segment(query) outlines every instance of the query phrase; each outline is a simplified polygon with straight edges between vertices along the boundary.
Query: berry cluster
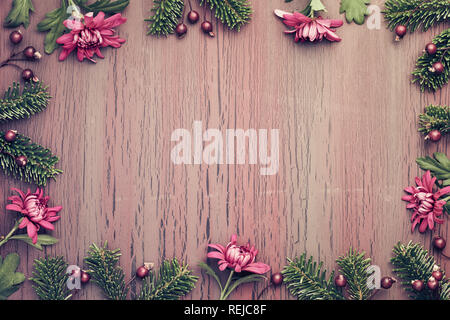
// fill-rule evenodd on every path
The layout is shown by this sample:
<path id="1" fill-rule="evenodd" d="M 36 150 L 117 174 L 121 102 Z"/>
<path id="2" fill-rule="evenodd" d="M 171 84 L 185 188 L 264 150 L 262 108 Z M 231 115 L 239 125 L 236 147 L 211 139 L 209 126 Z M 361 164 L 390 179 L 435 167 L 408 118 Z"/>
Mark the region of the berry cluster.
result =
<path id="1" fill-rule="evenodd" d="M 208 36 L 214 37 L 215 35 L 213 31 L 213 26 L 211 22 L 205 19 L 205 20 L 201 25 L 201 29 L 204 33 L 210 35 Z M 183 23 L 184 19 L 183 17 L 183 21 L 177 25 L 175 31 L 176 35 L 180 38 L 184 37 L 188 30 L 187 26 Z M 200 17 L 199 13 L 194 10 L 192 10 L 188 13 L 187 18 L 190 24 L 195 24 L 199 21 Z"/>
<path id="2" fill-rule="evenodd" d="M 7 66 L 12 66 L 17 68 L 21 70 L 21 76 L 24 81 L 31 81 L 38 82 L 39 80 L 31 69 L 28 68 L 24 69 L 13 62 L 20 61 L 32 61 L 41 59 L 42 55 L 32 46 L 27 46 L 26 48 L 18 52 L 13 51 L 8 59 L 0 63 L 0 68 Z M 10 33 L 9 37 L 11 44 L 16 45 L 20 44 L 23 39 L 23 34 L 18 30 Z M 24 57 L 19 58 L 20 54 Z"/>

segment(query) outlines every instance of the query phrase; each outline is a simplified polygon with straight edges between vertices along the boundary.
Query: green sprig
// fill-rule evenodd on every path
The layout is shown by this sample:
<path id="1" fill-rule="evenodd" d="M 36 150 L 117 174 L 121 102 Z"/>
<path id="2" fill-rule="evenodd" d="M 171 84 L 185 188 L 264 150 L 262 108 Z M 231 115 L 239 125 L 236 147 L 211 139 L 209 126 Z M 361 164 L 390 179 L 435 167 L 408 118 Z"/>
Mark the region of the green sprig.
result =
<path id="1" fill-rule="evenodd" d="M 212 10 L 213 10 L 216 18 L 217 18 L 231 30 L 241 31 L 240 30 L 241 27 L 249 22 L 251 18 L 252 10 L 251 3 L 247 0 L 200 0 L 200 6 L 206 5 Z"/>
<path id="2" fill-rule="evenodd" d="M 192 275 L 190 270 L 187 265 L 179 263 L 177 259 L 170 260 L 172 261 L 167 260 L 163 261 L 158 273 L 151 271 L 149 275 L 142 285 L 138 298 L 138 300 L 177 300 L 191 292 L 194 287 L 195 289 L 195 284 L 198 279 L 198 277 Z"/>
<path id="3" fill-rule="evenodd" d="M 13 0 L 12 7 L 4 21 L 4 27 L 10 28 L 14 28 L 18 27 L 22 24 L 26 29 L 30 22 L 30 12 L 34 12 L 34 8 L 31 0 Z"/>
<path id="4" fill-rule="evenodd" d="M 47 257 L 34 260 L 34 270 L 30 279 L 34 283 L 33 287 L 38 297 L 42 300 L 67 300 L 72 296 L 69 292 L 67 285 L 67 281 L 69 277 L 67 270 L 68 264 L 65 262 L 63 257 L 56 257 L 52 258 Z"/>
<path id="5" fill-rule="evenodd" d="M 435 55 L 430 55 L 426 52 L 421 56 L 418 59 L 416 63 L 416 67 L 412 74 L 413 76 L 413 83 L 417 82 L 423 92 L 426 89 L 433 91 L 441 88 L 448 83 L 450 75 L 450 28 L 445 30 L 440 34 L 435 37 L 432 41 L 437 46 L 437 51 Z M 443 72 L 439 74 L 433 71 L 433 63 L 440 62 L 443 64 L 444 68 Z"/>
<path id="6" fill-rule="evenodd" d="M 147 34 L 151 35 L 162 36 L 166 36 L 173 33 L 183 13 L 184 8 L 184 4 L 183 0 L 155 0 L 154 5 L 152 9 L 152 15 L 148 18 L 144 20 L 151 23 L 148 26 L 148 30 Z"/>
<path id="7" fill-rule="evenodd" d="M 7 142 L 5 139 L 5 133 L 0 131 L 0 168 L 2 168 L 5 174 L 28 183 L 32 183 L 41 186 L 46 186 L 48 179 L 56 179 L 56 176 L 63 172 L 55 167 L 59 160 L 50 150 L 32 142 L 28 137 L 18 134 L 16 138 L 13 142 Z M 20 167 L 16 162 L 15 158 L 19 156 L 27 156 L 27 163 L 24 167 Z"/>
<path id="8" fill-rule="evenodd" d="M 4 93 L 4 98 L 0 100 L 0 122 L 5 122 L 13 120 L 18 120 L 28 118 L 37 113 L 41 112 L 47 107 L 50 97 L 47 88 L 43 86 L 42 82 L 29 82 L 24 85 L 22 92 L 20 90 L 20 84 L 15 83 Z"/>

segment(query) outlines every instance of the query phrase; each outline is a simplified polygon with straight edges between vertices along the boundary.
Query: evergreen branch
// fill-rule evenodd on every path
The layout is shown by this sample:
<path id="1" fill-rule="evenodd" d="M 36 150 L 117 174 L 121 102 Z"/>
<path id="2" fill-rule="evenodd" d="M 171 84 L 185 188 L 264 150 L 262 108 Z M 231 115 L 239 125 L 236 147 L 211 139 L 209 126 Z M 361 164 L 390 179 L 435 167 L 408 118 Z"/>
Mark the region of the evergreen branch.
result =
<path id="1" fill-rule="evenodd" d="M 419 115 L 419 125 L 421 126 L 418 130 L 426 135 L 434 130 L 438 130 L 442 135 L 446 134 L 450 132 L 450 106 L 437 106 L 431 105 L 425 108 L 425 112 Z"/>
<path id="2" fill-rule="evenodd" d="M 392 30 L 398 25 L 405 25 L 412 33 L 420 27 L 424 32 L 436 24 L 442 22 L 450 20 L 450 5 L 448 0 L 387 0 L 385 3 L 386 10 L 383 12 L 388 23 L 389 28 Z"/>
<path id="3" fill-rule="evenodd" d="M 173 34 L 179 20 L 182 16 L 184 8 L 184 0 L 154 0 L 154 6 L 151 11 L 153 12 L 152 16 L 144 21 L 150 22 L 147 34 L 159 36 L 166 36 L 170 34 Z"/>
<path id="4" fill-rule="evenodd" d="M 394 246 L 393 250 L 394 256 L 391 260 L 391 262 L 395 268 L 393 270 L 403 282 L 401 283 L 405 286 L 405 290 L 409 293 L 411 298 L 419 300 L 429 300 L 434 299 L 434 292 L 426 287 L 420 292 L 415 291 L 411 286 L 411 282 L 415 280 L 422 280 L 425 284 L 431 276 L 435 265 L 436 264 L 433 256 L 428 254 L 428 252 L 419 244 L 415 244 L 410 241 L 407 245 L 400 243 Z"/>
<path id="5" fill-rule="evenodd" d="M 20 93 L 20 84 L 15 83 L 4 93 L 4 98 L 0 100 L 0 122 L 4 122 L 28 118 L 35 114 L 40 112 L 47 107 L 50 97 L 46 87 L 43 86 L 41 82 L 34 83 L 33 81 L 28 83 L 25 83 L 23 91 Z"/>
<path id="6" fill-rule="evenodd" d="M 147 279 L 143 284 L 137 300 L 177 300 L 191 292 L 195 285 L 198 277 L 192 275 L 187 265 L 179 263 L 177 259 L 173 259 L 172 261 L 165 260 L 161 265 L 158 276 L 153 272 L 150 273 Z"/>
<path id="7" fill-rule="evenodd" d="M 41 186 L 45 186 L 48 179 L 55 179 L 58 174 L 62 173 L 62 170 L 54 168 L 59 160 L 50 150 L 31 142 L 30 138 L 18 134 L 16 138 L 13 142 L 7 142 L 5 139 L 5 133 L 0 131 L 0 166 L 6 175 L 11 176 L 16 179 L 22 180 L 27 183 L 32 183 Z M 19 166 L 15 159 L 19 156 L 26 156 L 27 160 L 27 164 L 23 167 Z"/>
<path id="8" fill-rule="evenodd" d="M 84 259 L 89 268 L 88 272 L 92 277 L 93 282 L 101 288 L 108 299 L 115 300 L 125 300 L 128 292 L 128 288 L 124 280 L 125 277 L 122 269 L 117 265 L 121 256 L 120 249 L 111 250 L 107 249 L 107 241 L 101 249 L 96 244 L 92 244 L 88 252 L 88 256 Z"/>
<path id="9" fill-rule="evenodd" d="M 444 284 L 444 281 L 441 286 L 439 297 L 439 300 L 446 300 L 446 301 L 450 300 L 450 282 L 447 280 Z"/>
<path id="10" fill-rule="evenodd" d="M 34 263 L 34 270 L 30 279 L 34 283 L 33 288 L 38 296 L 42 300 L 66 300 L 71 297 L 67 285 L 67 281 L 69 277 L 69 273 L 66 273 L 68 265 L 65 261 L 63 257 L 47 258 L 36 259 Z"/>
<path id="11" fill-rule="evenodd" d="M 4 27 L 10 28 L 14 28 L 18 27 L 23 24 L 24 27 L 27 28 L 30 22 L 30 12 L 34 12 L 34 8 L 31 0 L 13 0 L 12 7 L 4 21 Z"/>
<path id="12" fill-rule="evenodd" d="M 342 273 L 347 280 L 348 295 L 351 300 L 368 300 L 372 293 L 367 284 L 370 275 L 367 271 L 371 264 L 371 258 L 365 258 L 365 252 L 359 253 L 351 249 L 350 249 L 347 255 L 339 257 L 337 263 L 341 269 Z"/>
<path id="13" fill-rule="evenodd" d="M 306 259 L 306 254 L 302 254 L 300 257 L 293 260 L 288 259 L 288 265 L 284 267 L 282 273 L 284 278 L 284 282 L 292 295 L 296 296 L 300 300 L 344 300 L 344 297 L 340 291 L 334 286 L 334 270 L 331 274 L 327 281 L 326 276 L 326 270 L 322 271 L 323 262 L 318 263 L 313 262 L 313 258 Z"/>
<path id="14" fill-rule="evenodd" d="M 217 17 L 221 22 L 227 25 L 230 30 L 235 30 L 240 31 L 241 26 L 242 26 L 250 21 L 252 12 L 252 8 L 250 2 L 247 0 L 200 0 L 200 6 L 208 5 L 210 9 L 214 11 L 216 19 Z"/>
<path id="15" fill-rule="evenodd" d="M 432 41 L 437 47 L 437 51 L 435 55 L 430 55 L 426 52 L 421 56 L 418 59 L 416 63 L 416 67 L 412 74 L 413 76 L 413 83 L 417 81 L 423 92 L 425 88 L 434 91 L 442 87 L 449 81 L 450 73 L 450 28 L 445 30 L 440 34 L 435 37 Z M 433 72 L 432 65 L 437 62 L 441 62 L 444 67 L 444 71 L 440 74 Z"/>

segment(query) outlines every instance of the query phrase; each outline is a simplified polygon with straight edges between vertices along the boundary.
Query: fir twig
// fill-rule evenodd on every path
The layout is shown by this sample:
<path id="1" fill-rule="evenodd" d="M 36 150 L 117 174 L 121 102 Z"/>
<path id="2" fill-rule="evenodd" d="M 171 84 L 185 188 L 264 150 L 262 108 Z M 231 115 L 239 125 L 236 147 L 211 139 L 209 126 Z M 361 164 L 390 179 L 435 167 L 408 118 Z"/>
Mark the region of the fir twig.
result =
<path id="1" fill-rule="evenodd" d="M 214 11 L 215 17 L 219 19 L 223 23 L 231 30 L 235 30 L 240 31 L 241 26 L 242 26 L 250 21 L 252 12 L 252 8 L 250 2 L 247 0 L 200 0 L 200 6 L 208 5 L 210 9 Z"/>
<path id="2" fill-rule="evenodd" d="M 334 286 L 334 270 L 327 279 L 326 274 L 326 270 L 322 270 L 323 262 L 318 263 L 313 262 L 313 256 L 306 260 L 306 254 L 304 254 L 293 260 L 288 259 L 288 265 L 284 267 L 282 273 L 284 278 L 284 282 L 292 295 L 296 297 L 300 300 L 344 300 L 344 297 L 340 291 Z"/>
<path id="3" fill-rule="evenodd" d="M 143 284 L 137 300 L 177 300 L 191 292 L 194 287 L 198 277 L 191 275 L 191 272 L 186 264 L 180 264 L 176 258 L 171 261 L 164 261 L 160 268 L 158 277 L 154 272 L 151 271 L 147 279 Z"/>
<path id="4" fill-rule="evenodd" d="M 16 138 L 13 142 L 7 142 L 4 137 L 5 133 L 0 131 L 0 166 L 6 175 L 10 176 L 28 183 L 32 183 L 41 186 L 45 186 L 48 179 L 55 179 L 58 174 L 62 173 L 62 170 L 54 168 L 59 160 L 50 150 L 31 142 L 30 138 L 18 134 Z M 20 167 L 14 159 L 19 156 L 26 156 L 28 162 L 24 167 Z"/>
<path id="5" fill-rule="evenodd" d="M 117 265 L 121 256 L 120 249 L 111 250 L 107 249 L 107 241 L 101 249 L 96 244 L 92 244 L 88 252 L 88 256 L 84 259 L 89 268 L 88 272 L 92 277 L 93 282 L 101 288 L 108 299 L 115 300 L 125 300 L 129 289 L 125 283 L 124 279 L 125 277 L 122 269 Z"/>
<path id="6" fill-rule="evenodd" d="M 416 82 L 420 85 L 422 92 L 425 88 L 434 91 L 444 86 L 449 81 L 450 73 L 450 28 L 445 30 L 440 34 L 435 37 L 432 41 L 437 47 L 437 51 L 435 55 L 430 55 L 426 52 L 421 56 L 418 59 L 416 63 L 416 67 L 412 74 L 413 76 L 413 83 Z M 432 65 L 437 62 L 441 62 L 444 67 L 444 71 L 440 74 L 433 72 Z"/>
<path id="7" fill-rule="evenodd" d="M 49 99 L 51 98 L 47 90 L 47 87 L 44 87 L 41 82 L 34 83 L 33 81 L 28 83 L 25 83 L 23 91 L 20 93 L 20 84 L 15 83 L 4 93 L 4 98 L 0 100 L 0 122 L 4 122 L 28 118 L 35 114 L 40 112 L 47 107 Z"/>
<path id="8" fill-rule="evenodd" d="M 392 31 L 397 25 L 405 25 L 412 33 L 420 27 L 424 31 L 425 31 L 436 24 L 442 22 L 450 20 L 450 5 L 448 0 L 387 0 L 385 3 L 386 10 L 384 11 L 385 17 L 388 22 L 389 27 Z"/>
<path id="9" fill-rule="evenodd" d="M 166 36 L 173 33 L 183 13 L 184 8 L 184 4 L 183 0 L 154 0 L 154 6 L 151 11 L 153 12 L 151 17 L 150 17 L 144 21 L 150 22 L 147 34 L 159 36 Z"/>
<path id="10" fill-rule="evenodd" d="M 420 293 L 412 289 L 411 282 L 415 280 L 422 280 L 425 284 L 431 276 L 435 265 L 435 260 L 433 256 L 428 254 L 428 252 L 419 244 L 415 244 L 410 241 L 407 245 L 400 243 L 394 246 L 393 251 L 394 256 L 391 260 L 391 262 L 395 268 L 393 270 L 398 276 L 401 279 L 406 291 L 408 292 L 411 298 L 419 300 L 428 300 L 435 299 L 435 292 L 425 287 Z M 444 296 L 448 296 L 448 289 L 446 285 L 444 292 Z M 445 278 L 441 281 L 444 282 Z"/>
<path id="11" fill-rule="evenodd" d="M 431 105 L 425 108 L 425 112 L 419 115 L 419 124 L 420 126 L 419 131 L 426 135 L 434 130 L 438 130 L 442 135 L 446 134 L 450 132 L 450 106 L 439 106 Z"/>
<path id="12" fill-rule="evenodd" d="M 63 257 L 47 258 L 36 259 L 34 263 L 34 270 L 30 279 L 34 283 L 33 288 L 38 296 L 42 300 L 67 300 L 72 296 L 69 292 L 67 285 L 67 281 L 69 276 L 66 272 L 68 266 Z"/>
<path id="13" fill-rule="evenodd" d="M 351 249 L 350 249 L 347 255 L 339 257 L 337 263 L 341 269 L 342 274 L 344 275 L 347 280 L 347 290 L 350 300 L 365 300 L 369 299 L 372 294 L 372 290 L 370 290 L 367 284 L 370 275 L 367 271 L 371 264 L 371 258 L 365 258 L 365 252 L 359 253 Z"/>

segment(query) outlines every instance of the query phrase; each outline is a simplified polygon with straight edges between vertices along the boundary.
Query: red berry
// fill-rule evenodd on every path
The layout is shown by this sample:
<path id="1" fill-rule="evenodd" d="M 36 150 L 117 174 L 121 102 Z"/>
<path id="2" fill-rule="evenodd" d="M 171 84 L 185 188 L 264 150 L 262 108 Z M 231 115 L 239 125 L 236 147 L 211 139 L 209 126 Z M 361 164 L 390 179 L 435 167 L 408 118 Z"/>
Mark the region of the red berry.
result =
<path id="1" fill-rule="evenodd" d="M 393 283 L 397 282 L 396 281 L 396 280 L 390 277 L 383 277 L 380 282 L 381 287 L 385 289 L 388 289 L 392 287 Z"/>
<path id="2" fill-rule="evenodd" d="M 437 46 L 433 43 L 428 43 L 425 48 L 426 52 L 430 55 L 434 55 L 437 51 Z"/>
<path id="3" fill-rule="evenodd" d="M 16 157 L 15 160 L 17 165 L 22 168 L 26 166 L 28 161 L 27 157 L 23 155 Z"/>
<path id="4" fill-rule="evenodd" d="M 4 138 L 5 138 L 6 141 L 10 143 L 14 141 L 15 141 L 17 135 L 17 131 L 13 130 L 8 130 L 5 134 Z"/>
<path id="5" fill-rule="evenodd" d="M 11 32 L 9 38 L 11 42 L 11 43 L 16 45 L 20 43 L 22 41 L 23 37 L 22 33 L 18 30 Z"/>
<path id="6" fill-rule="evenodd" d="M 406 26 L 402 25 L 398 25 L 395 29 L 395 34 L 396 32 L 397 37 L 401 38 L 406 34 L 407 30 Z M 397 40 L 399 40 L 398 38 Z"/>
<path id="7" fill-rule="evenodd" d="M 146 267 L 146 266 L 143 266 L 139 267 L 136 271 L 136 276 L 142 279 L 146 277 L 147 275 L 148 277 L 149 272 L 149 268 Z"/>
<path id="8" fill-rule="evenodd" d="M 208 21 L 204 21 L 201 25 L 201 28 L 204 33 L 208 33 L 208 34 L 212 32 L 213 28 L 212 23 Z"/>
<path id="9" fill-rule="evenodd" d="M 198 13 L 194 10 L 193 10 L 189 12 L 187 16 L 188 20 L 191 24 L 194 24 L 198 22 L 200 17 Z"/>
<path id="10" fill-rule="evenodd" d="M 273 273 L 271 277 L 271 281 L 274 286 L 278 286 L 282 284 L 283 280 L 283 277 L 281 273 Z"/>
<path id="11" fill-rule="evenodd" d="M 421 280 L 413 280 L 411 283 L 413 289 L 418 292 L 422 291 L 424 288 L 424 282 Z"/>
<path id="12" fill-rule="evenodd" d="M 31 81 L 29 80 L 33 79 L 34 75 L 33 71 L 30 69 L 24 69 L 22 72 L 22 76 L 23 80 L 27 81 Z"/>
<path id="13" fill-rule="evenodd" d="M 183 23 L 179 23 L 181 24 L 178 24 L 175 30 L 175 34 L 176 33 L 178 37 L 180 37 L 184 36 L 187 32 L 188 31 L 187 26 Z"/>
<path id="14" fill-rule="evenodd" d="M 437 271 L 433 271 L 432 273 L 432 277 L 438 281 L 441 281 L 443 279 L 443 275 L 444 276 L 442 271 L 438 270 Z"/>
<path id="15" fill-rule="evenodd" d="M 343 275 L 339 274 L 341 275 L 337 275 L 334 280 L 335 281 L 335 285 L 338 287 L 345 287 L 347 283 L 347 282 L 346 278 Z"/>
<path id="16" fill-rule="evenodd" d="M 440 140 L 442 135 L 441 134 L 439 130 L 432 130 L 427 136 L 426 138 L 430 139 L 433 142 L 438 142 Z"/>
<path id="17" fill-rule="evenodd" d="M 434 290 L 438 288 L 439 284 L 439 283 L 434 277 L 430 277 L 428 281 L 427 282 L 427 286 L 430 290 Z"/>
<path id="18" fill-rule="evenodd" d="M 433 67 L 429 70 L 433 73 L 438 74 L 438 75 L 443 73 L 444 71 L 444 65 L 440 62 L 436 62 L 431 66 Z"/>
<path id="19" fill-rule="evenodd" d="M 84 271 L 81 271 L 80 279 L 81 283 L 84 283 L 85 284 L 89 282 L 91 278 L 90 274 Z"/>
<path id="20" fill-rule="evenodd" d="M 446 240 L 439 236 L 438 236 L 433 239 L 433 245 L 436 249 L 441 250 L 443 250 L 446 246 Z"/>
<path id="21" fill-rule="evenodd" d="M 24 56 L 29 59 L 34 59 L 35 57 L 36 49 L 34 47 L 30 46 L 26 47 L 23 51 Z"/>

